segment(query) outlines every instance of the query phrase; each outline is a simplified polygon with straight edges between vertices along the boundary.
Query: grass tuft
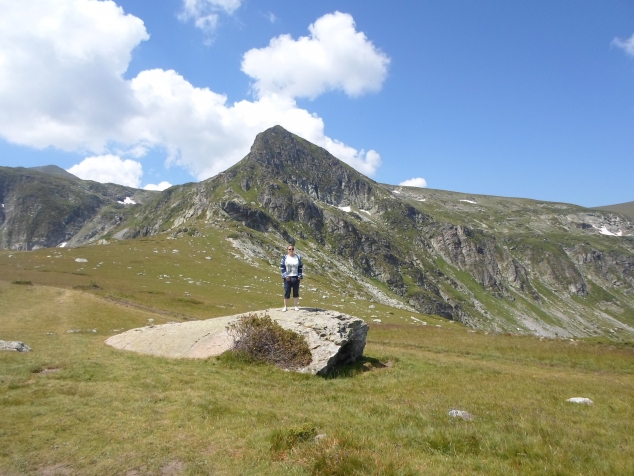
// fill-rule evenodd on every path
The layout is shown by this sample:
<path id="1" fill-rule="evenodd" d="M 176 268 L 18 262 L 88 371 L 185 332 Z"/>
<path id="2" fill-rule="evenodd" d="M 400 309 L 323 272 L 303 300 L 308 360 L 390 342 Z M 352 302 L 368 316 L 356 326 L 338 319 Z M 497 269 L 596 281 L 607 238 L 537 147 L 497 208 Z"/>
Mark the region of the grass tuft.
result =
<path id="1" fill-rule="evenodd" d="M 271 444 L 271 450 L 275 453 L 279 453 L 291 450 L 292 449 L 301 443 L 307 442 L 312 439 L 317 435 L 317 431 L 314 425 L 309 424 L 305 424 L 300 426 L 294 426 L 289 428 L 277 429 L 273 432 L 270 438 Z"/>
<path id="2" fill-rule="evenodd" d="M 11 284 L 22 285 L 27 285 L 31 286 L 33 285 L 32 281 L 28 280 L 15 280 L 11 282 L 13 283 Z"/>

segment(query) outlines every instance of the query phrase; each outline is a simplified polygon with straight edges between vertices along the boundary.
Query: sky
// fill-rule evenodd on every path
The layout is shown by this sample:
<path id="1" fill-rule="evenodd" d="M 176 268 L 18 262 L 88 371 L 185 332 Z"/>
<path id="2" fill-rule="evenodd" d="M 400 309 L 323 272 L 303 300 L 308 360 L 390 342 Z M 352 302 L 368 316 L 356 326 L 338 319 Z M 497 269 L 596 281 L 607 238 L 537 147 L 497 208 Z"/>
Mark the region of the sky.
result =
<path id="1" fill-rule="evenodd" d="M 208 179 L 244 158 L 258 133 L 277 124 L 317 144 L 378 182 L 491 195 L 522 197 L 595 206 L 634 201 L 634 2 L 628 0 L 568 2 L 554 1 L 463 0 L 390 2 L 359 0 L 301 2 L 286 0 L 28 0 L 0 0 L 0 166 L 25 167 L 55 164 L 84 179 L 158 190 L 177 184 Z"/>

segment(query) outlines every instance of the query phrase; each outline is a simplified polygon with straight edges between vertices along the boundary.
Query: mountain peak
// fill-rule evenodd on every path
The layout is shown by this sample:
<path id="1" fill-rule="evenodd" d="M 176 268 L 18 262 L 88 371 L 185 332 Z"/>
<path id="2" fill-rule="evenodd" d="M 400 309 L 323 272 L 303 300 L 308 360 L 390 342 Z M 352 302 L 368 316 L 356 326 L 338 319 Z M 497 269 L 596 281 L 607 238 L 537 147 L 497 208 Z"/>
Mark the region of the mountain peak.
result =
<path id="1" fill-rule="evenodd" d="M 278 182 L 304 192 L 314 198 L 332 205 L 353 205 L 363 208 L 373 206 L 376 193 L 385 194 L 376 183 L 340 160 L 324 149 L 296 135 L 277 125 L 258 134 L 247 157 L 233 168 L 232 172 L 242 176 L 242 187 L 247 190 L 252 184 L 263 185 Z"/>

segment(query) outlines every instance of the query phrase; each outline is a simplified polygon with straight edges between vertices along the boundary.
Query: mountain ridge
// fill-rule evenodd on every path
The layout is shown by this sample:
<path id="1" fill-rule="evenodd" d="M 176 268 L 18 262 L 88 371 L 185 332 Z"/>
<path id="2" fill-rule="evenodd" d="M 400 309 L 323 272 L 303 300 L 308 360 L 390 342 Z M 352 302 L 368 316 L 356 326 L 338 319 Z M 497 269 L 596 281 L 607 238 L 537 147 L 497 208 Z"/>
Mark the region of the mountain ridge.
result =
<path id="1" fill-rule="evenodd" d="M 289 241 L 302 249 L 311 272 L 326 275 L 335 286 L 398 306 L 455 320 L 474 327 L 552 336 L 574 336 L 634 334 L 634 236 L 634 223 L 624 215 L 574 205 L 517 198 L 495 197 L 381 184 L 361 174 L 321 148 L 277 126 L 258 134 L 248 155 L 226 171 L 202 182 L 181 185 L 146 197 L 142 204 L 126 208 L 121 220 L 92 234 L 89 240 L 144 237 L 165 233 L 176 239 L 183 234 L 225 233 L 241 257 L 258 266 L 276 266 L 281 245 Z"/>

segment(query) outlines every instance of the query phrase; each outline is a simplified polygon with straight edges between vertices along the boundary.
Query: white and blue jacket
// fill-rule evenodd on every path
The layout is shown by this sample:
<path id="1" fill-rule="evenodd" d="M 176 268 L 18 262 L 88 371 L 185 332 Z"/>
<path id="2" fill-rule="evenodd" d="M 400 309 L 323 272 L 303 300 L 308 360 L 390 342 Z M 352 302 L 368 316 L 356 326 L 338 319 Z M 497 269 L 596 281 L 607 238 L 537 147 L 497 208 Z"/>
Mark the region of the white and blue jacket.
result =
<path id="1" fill-rule="evenodd" d="M 287 277 L 286 262 L 287 255 L 286 254 L 282 256 L 280 267 L 280 268 L 282 275 L 282 279 L 285 279 Z M 298 258 L 298 278 L 301 279 L 303 278 L 302 272 L 303 270 L 303 265 L 301 257 L 299 254 L 294 255 Z"/>

